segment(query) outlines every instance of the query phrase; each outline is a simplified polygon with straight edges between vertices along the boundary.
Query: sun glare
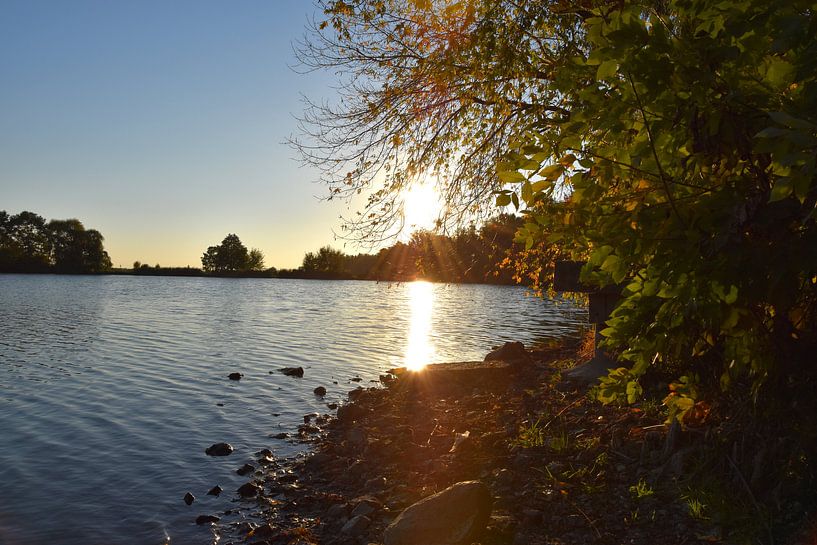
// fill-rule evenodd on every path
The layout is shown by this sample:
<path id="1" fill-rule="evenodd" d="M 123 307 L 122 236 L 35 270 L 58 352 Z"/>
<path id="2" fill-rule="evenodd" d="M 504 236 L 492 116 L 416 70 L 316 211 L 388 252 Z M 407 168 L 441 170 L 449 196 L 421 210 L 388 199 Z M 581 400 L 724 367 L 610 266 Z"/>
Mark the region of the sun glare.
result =
<path id="1" fill-rule="evenodd" d="M 431 283 L 419 281 L 408 283 L 409 302 L 411 314 L 409 328 L 409 334 L 405 352 L 405 365 L 407 369 L 415 371 L 420 370 L 431 361 L 435 354 L 435 350 L 431 339 L 433 300 L 433 287 Z"/>
<path id="2" fill-rule="evenodd" d="M 440 197 L 436 189 L 433 184 L 421 184 L 414 185 L 405 193 L 403 210 L 405 221 L 405 227 L 408 233 L 423 229 L 432 229 L 440 213 Z"/>

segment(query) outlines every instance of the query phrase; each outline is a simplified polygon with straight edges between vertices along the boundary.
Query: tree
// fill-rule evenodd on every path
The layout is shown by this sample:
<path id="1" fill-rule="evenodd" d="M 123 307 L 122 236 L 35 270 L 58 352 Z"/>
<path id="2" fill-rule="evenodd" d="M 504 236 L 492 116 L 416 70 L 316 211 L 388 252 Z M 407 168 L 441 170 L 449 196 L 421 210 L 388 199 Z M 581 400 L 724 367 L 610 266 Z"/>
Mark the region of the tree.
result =
<path id="1" fill-rule="evenodd" d="M 339 0 L 325 4 L 326 20 L 316 28 L 304 50 L 307 65 L 347 68 L 349 77 L 340 107 L 316 107 L 306 114 L 317 148 L 305 146 L 305 160 L 329 160 L 326 175 L 333 196 L 367 191 L 383 175 L 384 186 L 374 191 L 355 228 L 377 229 L 394 218 L 395 200 L 411 176 L 433 168 L 442 171 L 440 186 L 456 212 L 466 204 L 486 204 L 486 195 L 501 188 L 495 204 L 515 207 L 527 217 L 517 239 L 525 244 L 526 275 L 546 274 L 560 254 L 587 261 L 582 280 L 600 287 L 623 285 L 623 297 L 603 332 L 608 346 L 632 366 L 607 380 L 599 392 L 603 401 L 637 401 L 645 373 L 676 376 L 666 400 L 671 419 L 681 419 L 702 395 L 734 404 L 727 410 L 748 413 L 781 441 L 796 437 L 796 448 L 777 467 L 817 464 L 817 434 L 806 415 L 816 413 L 817 279 L 817 19 L 812 1 L 588 1 L 584 0 L 436 2 L 421 0 Z"/>
<path id="2" fill-rule="evenodd" d="M 302 137 L 292 141 L 304 161 L 322 170 L 331 198 L 368 194 L 368 202 L 346 223 L 351 235 L 379 239 L 391 233 L 400 225 L 402 200 L 406 188 L 419 177 L 433 173 L 447 205 L 442 222 L 448 224 L 488 210 L 489 195 L 500 187 L 495 174 L 496 161 L 507 151 L 513 137 L 533 121 L 545 118 L 564 119 L 568 113 L 551 83 L 557 68 L 582 52 L 582 35 L 569 2 L 518 2 L 487 0 L 448 3 L 413 0 L 333 0 L 321 3 L 326 18 L 312 26 L 298 53 L 304 69 L 331 69 L 344 75 L 337 102 L 309 103 L 302 120 Z"/>
<path id="3" fill-rule="evenodd" d="M 214 273 L 223 273 L 243 271 L 247 270 L 250 263 L 250 256 L 246 247 L 241 242 L 238 236 L 234 234 L 228 234 L 219 246 L 213 246 L 209 247 L 202 257 L 202 264 L 204 271 Z"/>
<path id="4" fill-rule="evenodd" d="M 341 251 L 333 249 L 329 246 L 325 246 L 319 249 L 317 253 L 308 252 L 303 259 L 302 268 L 305 272 L 338 275 L 345 272 L 344 263 L 344 255 Z"/>
<path id="5" fill-rule="evenodd" d="M 256 248 L 254 248 L 248 253 L 247 270 L 254 271 L 262 271 L 264 268 L 264 256 L 262 251 Z"/>

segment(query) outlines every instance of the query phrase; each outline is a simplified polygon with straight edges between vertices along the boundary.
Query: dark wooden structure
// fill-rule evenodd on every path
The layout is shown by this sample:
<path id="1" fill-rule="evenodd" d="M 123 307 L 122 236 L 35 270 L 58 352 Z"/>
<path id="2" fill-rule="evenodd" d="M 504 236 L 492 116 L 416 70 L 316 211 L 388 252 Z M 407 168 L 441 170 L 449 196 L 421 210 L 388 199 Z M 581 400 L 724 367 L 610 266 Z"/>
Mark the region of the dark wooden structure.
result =
<path id="1" fill-rule="evenodd" d="M 580 281 L 580 272 L 585 263 L 580 261 L 559 261 L 555 263 L 554 280 L 554 290 L 561 292 L 573 292 L 588 293 L 589 303 L 589 321 L 594 324 L 595 336 L 594 360 L 612 364 L 612 359 L 597 346 L 601 339 L 600 332 L 612 312 L 615 308 L 620 298 L 621 287 L 616 285 L 608 286 L 602 289 L 584 284 Z"/>

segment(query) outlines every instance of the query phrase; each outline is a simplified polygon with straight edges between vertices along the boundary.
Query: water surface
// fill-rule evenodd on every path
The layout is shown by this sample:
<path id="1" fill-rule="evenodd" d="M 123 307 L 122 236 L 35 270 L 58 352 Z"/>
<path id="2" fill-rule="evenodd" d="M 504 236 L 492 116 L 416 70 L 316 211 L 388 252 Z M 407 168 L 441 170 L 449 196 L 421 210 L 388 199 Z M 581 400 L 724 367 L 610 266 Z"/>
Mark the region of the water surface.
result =
<path id="1" fill-rule="evenodd" d="M 482 358 L 491 346 L 509 340 L 541 342 L 572 334 L 587 317 L 582 309 L 529 297 L 523 288 L 479 285 L 160 277 L 0 275 L 0 518 L 0 543 L 7 545 L 212 543 L 211 529 L 193 524 L 196 515 L 221 512 L 230 506 L 232 491 L 244 481 L 233 472 L 261 448 L 271 448 L 277 456 L 291 455 L 302 446 L 270 438 L 281 431 L 293 432 L 305 412 L 327 412 L 326 402 L 338 401 L 357 384 L 349 380 L 361 376 L 364 385 L 392 366 Z M 217 440 L 230 442 L 237 450 L 227 458 L 207 457 L 203 450 Z M 284 366 L 304 366 L 304 379 L 289 378 L 275 371 Z M 320 384 L 330 392 L 322 402 L 311 393 Z M 217 483 L 226 490 L 219 499 L 205 493 Z M 198 498 L 191 507 L 181 501 L 188 490 Z M 226 379 L 231 371 L 245 374 L 241 382 Z"/>

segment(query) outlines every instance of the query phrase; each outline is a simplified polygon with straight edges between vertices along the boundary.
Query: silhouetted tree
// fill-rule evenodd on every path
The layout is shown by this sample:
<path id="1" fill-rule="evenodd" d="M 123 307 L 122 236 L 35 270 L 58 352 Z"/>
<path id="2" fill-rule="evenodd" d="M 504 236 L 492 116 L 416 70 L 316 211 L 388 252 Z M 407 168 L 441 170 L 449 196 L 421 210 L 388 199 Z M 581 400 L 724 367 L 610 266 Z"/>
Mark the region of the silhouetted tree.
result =
<path id="1" fill-rule="evenodd" d="M 247 249 L 240 240 L 238 236 L 234 234 L 228 234 L 223 240 L 220 245 L 209 247 L 202 257 L 202 267 L 206 272 L 217 273 L 222 273 L 244 271 L 249 270 L 250 260 L 250 256 Z"/>
<path id="2" fill-rule="evenodd" d="M 254 271 L 262 271 L 264 268 L 264 257 L 263 253 L 260 249 L 254 248 L 249 251 L 247 265 L 247 270 Z"/>
<path id="3" fill-rule="evenodd" d="M 55 270 L 59 272 L 101 272 L 111 268 L 111 260 L 103 246 L 103 236 L 96 230 L 86 230 L 81 222 L 75 218 L 66 220 L 51 220 L 47 225 L 52 244 L 52 257 Z"/>
<path id="4" fill-rule="evenodd" d="M 341 251 L 333 249 L 328 246 L 324 246 L 316 253 L 308 252 L 303 259 L 302 269 L 306 272 L 315 273 L 333 274 L 335 275 L 344 273 L 344 255 Z"/>
<path id="5" fill-rule="evenodd" d="M 32 212 L 24 211 L 12 217 L 4 211 L 0 215 L 0 266 L 5 270 L 36 271 L 43 271 L 48 269 L 50 265 L 51 242 L 44 218 Z"/>

